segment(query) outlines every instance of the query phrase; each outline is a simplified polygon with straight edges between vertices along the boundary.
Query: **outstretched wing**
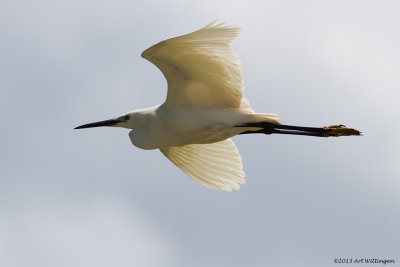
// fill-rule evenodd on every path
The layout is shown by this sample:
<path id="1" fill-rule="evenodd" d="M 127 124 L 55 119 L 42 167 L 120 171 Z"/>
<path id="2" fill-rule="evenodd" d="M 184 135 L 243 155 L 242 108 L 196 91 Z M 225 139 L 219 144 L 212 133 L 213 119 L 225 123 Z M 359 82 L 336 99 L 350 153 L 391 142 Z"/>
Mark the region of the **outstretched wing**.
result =
<path id="1" fill-rule="evenodd" d="M 196 181 L 208 187 L 228 191 L 232 191 L 232 188 L 238 190 L 240 186 L 238 185 L 245 183 L 242 161 L 239 153 L 235 145 L 230 138 L 220 142 L 209 144 L 193 144 L 184 146 L 163 148 L 160 150 L 170 161 Z"/>
<path id="2" fill-rule="evenodd" d="M 178 105 L 198 107 L 215 107 L 238 108 L 240 107 L 243 92 L 243 81 L 239 58 L 234 52 L 231 46 L 232 41 L 240 34 L 240 28 L 231 27 L 217 21 L 214 21 L 200 30 L 184 35 L 163 41 L 149 48 L 142 53 L 142 57 L 148 60 L 158 67 L 164 75 L 168 83 L 168 92 L 165 105 Z"/>

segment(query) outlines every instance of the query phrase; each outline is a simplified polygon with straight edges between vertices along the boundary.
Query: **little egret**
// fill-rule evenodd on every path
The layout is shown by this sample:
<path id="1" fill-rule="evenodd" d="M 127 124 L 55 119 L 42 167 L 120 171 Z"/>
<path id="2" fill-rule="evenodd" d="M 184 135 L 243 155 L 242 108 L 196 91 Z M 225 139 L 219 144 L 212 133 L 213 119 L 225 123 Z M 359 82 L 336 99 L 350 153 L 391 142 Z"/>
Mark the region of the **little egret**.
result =
<path id="1" fill-rule="evenodd" d="M 338 136 L 361 135 L 358 130 L 347 128 L 342 125 L 336 125 L 319 128 L 294 126 L 280 124 L 280 115 L 255 113 L 243 95 L 243 84 L 242 73 L 239 59 L 230 45 L 239 34 L 240 28 L 233 27 L 214 21 L 203 28 L 188 34 L 165 40 L 145 50 L 141 56 L 159 68 L 168 82 L 168 92 L 165 102 L 158 106 L 132 111 L 112 119 L 82 125 L 74 129 L 105 126 L 122 127 L 131 129 L 129 136 L 133 144 L 142 149 L 158 149 L 174 164 L 193 179 L 207 187 L 229 191 L 238 190 L 240 185 L 245 183 L 242 161 L 236 146 L 230 138 L 236 135 L 253 133 L 303 135 L 323 137 Z"/>

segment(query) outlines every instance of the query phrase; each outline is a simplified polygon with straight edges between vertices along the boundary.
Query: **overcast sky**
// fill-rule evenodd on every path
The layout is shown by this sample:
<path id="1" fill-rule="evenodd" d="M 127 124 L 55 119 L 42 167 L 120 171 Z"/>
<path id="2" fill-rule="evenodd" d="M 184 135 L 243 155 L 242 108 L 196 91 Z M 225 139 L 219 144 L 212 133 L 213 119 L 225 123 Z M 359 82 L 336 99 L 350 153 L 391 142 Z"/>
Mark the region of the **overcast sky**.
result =
<path id="1" fill-rule="evenodd" d="M 37 266 L 43 267 L 130 266 L 339 266 L 332 261 L 336 258 L 368 258 L 393 259 L 400 264 L 400 107 L 398 103 L 400 98 L 400 3 L 396 1 L 341 0 L 331 1 L 222 1 L 212 0 L 192 1 L 116 0 L 112 1 L 74 0 L 46 1 L 4 0 L 0 5 L 0 266 L 14 267 Z M 249 135 L 234 137 L 243 159 L 247 182 L 240 190 L 230 193 L 209 189 L 193 181 L 174 166 L 158 151 L 144 151 L 132 146 L 126 129 L 114 128 L 71 130 L 81 124 L 110 118 L 131 110 L 160 104 L 166 97 L 166 81 L 157 68 L 139 56 L 142 51 L 161 40 L 193 31 L 217 18 L 244 29 L 233 45 L 241 59 L 245 84 L 245 94 L 256 111 L 282 113 L 284 123 L 309 126 L 341 124 L 361 130 L 365 136 L 322 139 L 309 137 Z"/>

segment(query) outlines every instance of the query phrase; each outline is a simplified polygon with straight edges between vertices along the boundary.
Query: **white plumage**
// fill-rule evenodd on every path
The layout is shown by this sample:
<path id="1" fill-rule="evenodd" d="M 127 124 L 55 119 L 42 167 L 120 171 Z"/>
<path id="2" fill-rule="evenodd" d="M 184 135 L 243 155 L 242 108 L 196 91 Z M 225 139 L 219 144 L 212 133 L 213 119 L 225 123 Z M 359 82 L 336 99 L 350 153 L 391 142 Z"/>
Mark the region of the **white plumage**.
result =
<path id="1" fill-rule="evenodd" d="M 239 184 L 245 184 L 242 161 L 239 153 L 235 145 L 230 138 L 245 131 L 260 129 L 252 127 L 236 127 L 240 124 L 265 121 L 279 124 L 279 116 L 274 114 L 257 114 L 251 109 L 248 101 L 243 96 L 243 84 L 242 73 L 239 58 L 234 52 L 231 46 L 232 41 L 239 35 L 240 29 L 215 21 L 200 29 L 191 33 L 163 41 L 147 49 L 142 53 L 142 57 L 150 61 L 162 71 L 168 83 L 168 91 L 166 100 L 162 105 L 129 112 L 111 120 L 104 121 L 83 125 L 76 128 L 83 128 L 103 126 L 114 126 L 132 129 L 129 136 L 134 145 L 143 149 L 159 149 L 170 161 L 196 181 L 208 187 L 230 191 L 234 189 L 239 189 Z"/>
<path id="2" fill-rule="evenodd" d="M 149 48 L 142 53 L 142 57 L 150 61 L 161 70 L 168 82 L 168 91 L 165 103 L 158 106 L 132 111 L 110 120 L 86 124 L 76 129 L 103 126 L 114 126 L 132 129 L 129 136 L 134 145 L 143 149 L 159 149 L 170 161 L 196 181 L 208 187 L 230 191 L 234 189 L 239 189 L 239 184 L 245 184 L 242 161 L 239 152 L 230 138 L 238 134 L 245 133 L 261 132 L 267 134 L 275 133 L 320 136 L 360 135 L 357 130 L 344 128 L 340 125 L 321 128 L 291 126 L 279 124 L 280 116 L 273 114 L 257 114 L 251 108 L 248 101 L 243 96 L 243 82 L 239 58 L 234 52 L 231 46 L 232 41 L 239 35 L 240 29 L 214 21 L 200 30 L 184 35 L 163 41 Z"/>
<path id="3" fill-rule="evenodd" d="M 230 138 L 222 141 L 210 144 L 195 144 L 176 147 L 171 147 L 161 148 L 160 150 L 170 161 L 196 181 L 208 187 L 220 189 L 228 191 L 232 191 L 232 188 L 238 190 L 240 185 L 245 183 L 244 177 L 245 175 L 242 169 L 242 161 L 238 150 Z"/>
<path id="4" fill-rule="evenodd" d="M 239 58 L 234 52 L 231 46 L 232 41 L 239 35 L 241 29 L 224 25 L 214 21 L 200 30 L 184 35 L 163 41 L 149 48 L 142 53 L 142 57 L 150 61 L 162 71 L 168 82 L 168 94 L 165 104 L 196 107 L 206 107 L 239 108 L 242 99 L 243 89 L 243 82 Z"/>
<path id="5" fill-rule="evenodd" d="M 150 61 L 160 69 L 168 81 L 168 94 L 162 109 L 178 107 L 178 113 L 185 112 L 190 117 L 183 119 L 180 115 L 174 129 L 179 129 L 182 122 L 192 120 L 196 125 L 190 126 L 196 131 L 176 131 L 185 134 L 184 140 L 195 144 L 186 145 L 176 144 L 160 148 L 160 150 L 170 161 L 196 181 L 208 187 L 230 191 L 234 189 L 239 190 L 239 184 L 245 184 L 242 161 L 239 152 L 231 139 L 225 139 L 244 131 L 239 128 L 232 128 L 236 123 L 269 120 L 276 123 L 280 116 L 269 114 L 257 115 L 253 113 L 247 100 L 243 96 L 243 84 L 242 73 L 239 59 L 231 46 L 232 41 L 240 34 L 240 28 L 231 27 L 214 21 L 198 31 L 163 41 L 149 48 L 142 53 L 142 57 Z M 131 135 L 135 138 L 135 129 Z M 201 119 L 208 119 L 204 124 Z M 207 125 L 215 128 L 207 129 Z M 221 115 L 222 118 L 212 119 Z M 188 136 L 194 132 L 194 137 Z"/>

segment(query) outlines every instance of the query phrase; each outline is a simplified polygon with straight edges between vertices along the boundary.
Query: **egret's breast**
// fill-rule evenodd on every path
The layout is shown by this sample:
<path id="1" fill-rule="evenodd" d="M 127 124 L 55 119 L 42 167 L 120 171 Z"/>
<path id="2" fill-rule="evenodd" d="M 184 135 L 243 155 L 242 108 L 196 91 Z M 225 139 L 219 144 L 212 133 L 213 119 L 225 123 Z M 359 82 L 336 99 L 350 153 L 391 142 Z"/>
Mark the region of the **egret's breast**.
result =
<path id="1" fill-rule="evenodd" d="M 129 132 L 129 136 L 132 143 L 135 146 L 142 149 L 149 150 L 155 149 L 159 148 L 159 145 L 153 137 L 145 131 L 141 129 L 136 129 Z"/>

